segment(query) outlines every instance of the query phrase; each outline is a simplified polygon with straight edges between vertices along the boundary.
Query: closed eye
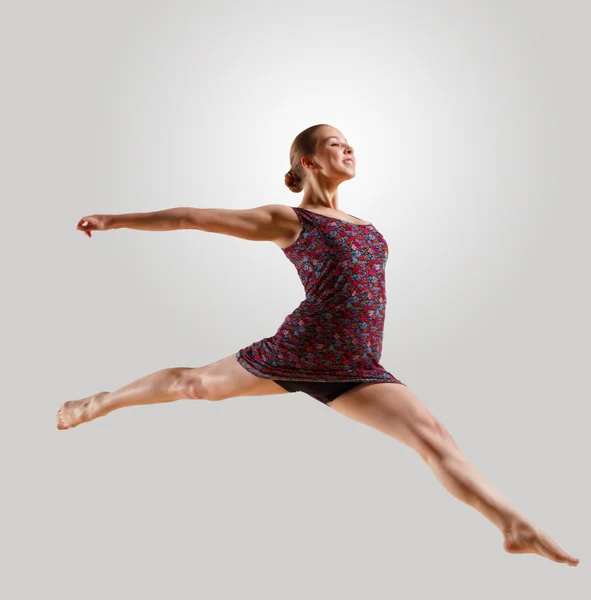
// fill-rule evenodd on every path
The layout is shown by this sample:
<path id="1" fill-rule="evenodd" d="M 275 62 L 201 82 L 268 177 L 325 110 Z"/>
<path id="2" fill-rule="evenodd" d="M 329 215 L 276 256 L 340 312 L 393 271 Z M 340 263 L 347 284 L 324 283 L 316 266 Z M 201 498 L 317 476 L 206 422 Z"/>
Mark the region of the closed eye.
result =
<path id="1" fill-rule="evenodd" d="M 338 146 L 342 144 L 336 143 L 332 143 L 331 146 Z"/>

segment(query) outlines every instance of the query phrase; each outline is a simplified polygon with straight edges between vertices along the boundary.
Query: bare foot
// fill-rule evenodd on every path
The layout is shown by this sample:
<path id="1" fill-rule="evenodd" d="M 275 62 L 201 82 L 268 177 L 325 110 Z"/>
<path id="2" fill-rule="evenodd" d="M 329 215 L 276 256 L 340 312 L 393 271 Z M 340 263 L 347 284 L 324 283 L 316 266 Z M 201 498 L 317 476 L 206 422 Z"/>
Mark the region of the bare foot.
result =
<path id="1" fill-rule="evenodd" d="M 90 421 L 104 414 L 104 410 L 101 410 L 100 398 L 108 392 L 100 392 L 100 393 L 78 400 L 64 402 L 60 407 L 56 417 L 58 429 L 63 430 L 76 427 L 80 424 Z"/>
<path id="2" fill-rule="evenodd" d="M 572 566 L 577 566 L 580 560 L 569 555 L 563 550 L 543 531 L 527 522 L 523 522 L 513 525 L 504 532 L 505 539 L 504 544 L 505 551 L 515 554 L 534 553 L 560 563 L 566 563 Z"/>

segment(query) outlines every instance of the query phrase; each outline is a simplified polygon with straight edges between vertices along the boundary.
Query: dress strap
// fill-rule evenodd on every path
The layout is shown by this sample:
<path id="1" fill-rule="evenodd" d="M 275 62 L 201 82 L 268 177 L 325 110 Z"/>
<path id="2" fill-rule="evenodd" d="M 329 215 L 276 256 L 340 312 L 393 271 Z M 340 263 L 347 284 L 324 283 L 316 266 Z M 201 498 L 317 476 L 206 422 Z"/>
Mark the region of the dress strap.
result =
<path id="1" fill-rule="evenodd" d="M 307 224 L 313 223 L 313 215 L 311 215 L 304 209 L 298 207 L 290 206 L 294 211 L 298 217 L 303 227 Z"/>
<path id="2" fill-rule="evenodd" d="M 320 220 L 327 220 L 337 222 L 344 224 L 348 224 L 356 226 L 371 226 L 373 223 L 354 223 L 350 221 L 343 219 L 326 215 L 313 211 L 299 207 L 290 207 L 294 209 L 300 218 L 300 222 L 304 219 L 308 223 Z M 353 215 L 347 215 L 361 221 L 363 220 Z"/>

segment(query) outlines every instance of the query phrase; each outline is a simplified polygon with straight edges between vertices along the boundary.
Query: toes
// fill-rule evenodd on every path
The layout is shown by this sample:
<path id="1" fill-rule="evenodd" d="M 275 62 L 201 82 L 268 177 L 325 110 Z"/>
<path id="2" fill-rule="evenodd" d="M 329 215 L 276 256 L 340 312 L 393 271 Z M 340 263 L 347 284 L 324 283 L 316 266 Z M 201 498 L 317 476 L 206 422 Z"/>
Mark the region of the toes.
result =
<path id="1" fill-rule="evenodd" d="M 68 428 L 65 424 L 63 420 L 63 409 L 64 405 L 62 404 L 59 409 L 56 416 L 57 426 L 58 430 L 63 430 Z"/>

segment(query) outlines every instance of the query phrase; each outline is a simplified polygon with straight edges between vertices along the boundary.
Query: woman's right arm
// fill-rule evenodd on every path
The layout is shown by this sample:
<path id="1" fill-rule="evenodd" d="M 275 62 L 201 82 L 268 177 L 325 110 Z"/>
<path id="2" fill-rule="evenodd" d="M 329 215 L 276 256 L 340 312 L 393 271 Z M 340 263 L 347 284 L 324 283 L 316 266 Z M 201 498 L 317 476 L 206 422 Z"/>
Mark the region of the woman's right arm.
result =
<path id="1" fill-rule="evenodd" d="M 92 215 L 80 219 L 77 228 L 91 237 L 92 231 L 126 228 L 149 231 L 167 231 L 183 229 L 196 229 L 213 233 L 218 233 L 253 241 L 275 241 L 293 235 L 296 223 L 285 205 L 272 204 L 250 209 L 226 209 L 181 207 L 152 212 L 120 214 Z"/>

